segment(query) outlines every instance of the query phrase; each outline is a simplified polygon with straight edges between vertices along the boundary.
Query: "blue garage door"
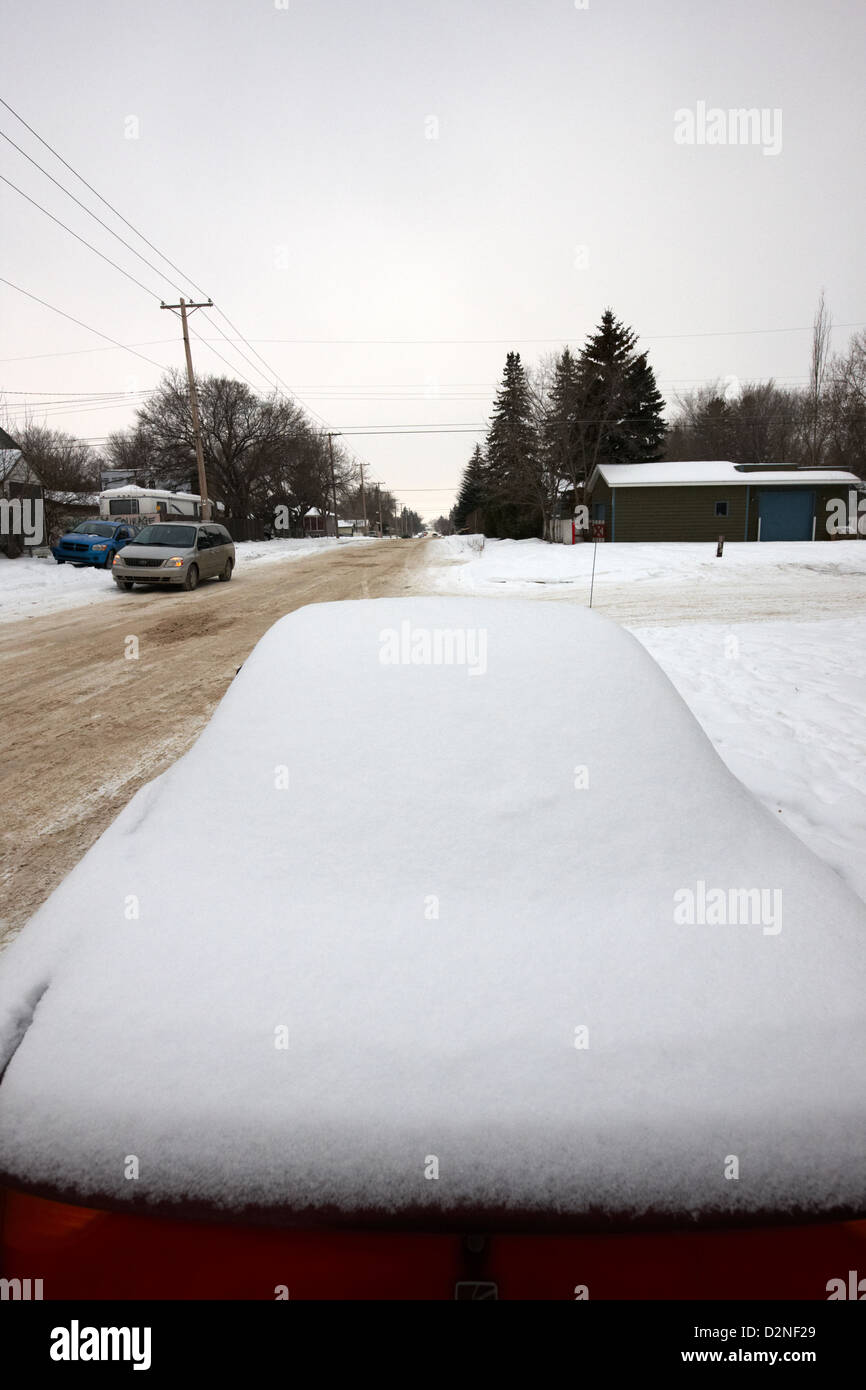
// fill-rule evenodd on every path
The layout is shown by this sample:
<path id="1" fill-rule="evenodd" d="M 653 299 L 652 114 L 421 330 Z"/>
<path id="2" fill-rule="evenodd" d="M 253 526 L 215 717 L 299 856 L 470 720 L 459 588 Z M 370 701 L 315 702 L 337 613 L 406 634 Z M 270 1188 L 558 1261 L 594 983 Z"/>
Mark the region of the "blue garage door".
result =
<path id="1" fill-rule="evenodd" d="M 792 541 L 811 540 L 814 509 L 814 492 L 799 489 L 774 489 L 759 492 L 760 540 L 765 541 Z"/>

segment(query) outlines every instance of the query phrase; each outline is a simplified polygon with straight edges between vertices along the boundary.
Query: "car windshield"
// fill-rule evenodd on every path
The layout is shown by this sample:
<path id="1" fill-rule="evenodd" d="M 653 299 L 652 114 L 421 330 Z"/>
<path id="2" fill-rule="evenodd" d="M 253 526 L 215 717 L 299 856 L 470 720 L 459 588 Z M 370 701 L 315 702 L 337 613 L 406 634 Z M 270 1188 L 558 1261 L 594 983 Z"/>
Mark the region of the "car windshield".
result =
<path id="1" fill-rule="evenodd" d="M 196 527 L 167 524 L 155 524 L 144 528 L 135 538 L 135 544 L 157 546 L 163 545 L 175 548 L 190 548 L 195 545 Z"/>
<path id="2" fill-rule="evenodd" d="M 108 538 L 113 538 L 115 528 L 112 524 L 89 521 L 85 521 L 78 524 L 73 530 L 72 534 L 85 534 Z"/>

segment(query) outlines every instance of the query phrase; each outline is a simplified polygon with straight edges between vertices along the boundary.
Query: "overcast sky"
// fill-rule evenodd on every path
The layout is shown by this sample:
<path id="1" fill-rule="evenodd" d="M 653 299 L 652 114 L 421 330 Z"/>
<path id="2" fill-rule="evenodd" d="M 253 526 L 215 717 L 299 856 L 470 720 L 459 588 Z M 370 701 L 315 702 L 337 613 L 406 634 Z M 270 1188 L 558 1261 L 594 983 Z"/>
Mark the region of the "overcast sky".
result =
<path id="1" fill-rule="evenodd" d="M 578 347 L 608 305 L 641 335 L 665 396 L 707 378 L 803 380 L 809 361 L 809 325 L 823 285 L 837 326 L 866 321 L 864 181 L 866 6 L 862 0 L 655 0 L 460 0 L 233 0 L 3 1 L 4 99 L 114 206 L 205 290 L 296 394 L 333 427 L 483 423 L 509 347 L 529 362 L 567 341 Z M 130 282 L 2 183 L 3 277 L 160 364 L 181 366 L 180 324 L 158 305 L 190 280 L 149 270 L 4 141 L 0 141 L 0 173 L 137 277 L 156 297 Z M 25 392 L 32 408 L 61 394 L 140 391 L 158 382 L 160 371 L 0 284 L 0 387 L 15 420 Z M 428 518 L 448 509 L 474 434 L 350 437 L 377 477 Z M 719 145 L 675 142 L 675 114 L 699 105 L 781 112 L 781 140 Z M 161 268 L 163 264 L 77 182 L 3 106 L 0 128 Z M 93 441 L 133 419 L 132 398 L 120 405 L 45 418 Z M 222 341 L 214 345 L 262 390 L 267 381 Z M 226 370 L 206 344 L 193 343 L 197 371 Z M 838 326 L 833 346 L 844 347 L 852 329 Z M 218 336 L 197 314 L 194 325 L 204 338 Z"/>

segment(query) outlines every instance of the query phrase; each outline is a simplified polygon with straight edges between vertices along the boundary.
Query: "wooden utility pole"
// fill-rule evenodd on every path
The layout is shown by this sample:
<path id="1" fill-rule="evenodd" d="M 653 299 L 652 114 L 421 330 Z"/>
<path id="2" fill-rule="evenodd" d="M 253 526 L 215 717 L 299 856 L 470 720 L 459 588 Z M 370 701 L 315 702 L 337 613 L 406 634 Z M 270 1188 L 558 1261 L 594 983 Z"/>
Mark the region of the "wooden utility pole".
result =
<path id="1" fill-rule="evenodd" d="M 376 486 L 376 495 L 378 511 L 379 539 L 383 538 L 383 522 L 382 515 L 381 494 L 379 485 Z"/>
<path id="2" fill-rule="evenodd" d="M 364 483 L 364 467 L 362 462 L 360 468 L 360 485 L 364 527 L 365 536 L 367 532 L 367 516 L 366 499 Z"/>
<path id="3" fill-rule="evenodd" d="M 169 305 L 162 302 L 160 308 L 175 311 L 180 310 L 186 361 L 190 404 L 197 461 L 199 490 L 201 501 L 201 514 L 203 520 L 210 520 L 211 508 L 208 496 L 197 395 L 192 362 L 187 320 L 187 313 L 200 308 L 213 307 L 213 301 L 194 303 L 181 297 L 178 305 Z"/>
<path id="4" fill-rule="evenodd" d="M 335 534 L 335 539 L 338 544 L 339 538 L 339 526 L 337 508 L 337 497 L 335 475 L 333 453 L 333 432 L 328 432 L 330 466 L 331 482 L 334 512 Z"/>

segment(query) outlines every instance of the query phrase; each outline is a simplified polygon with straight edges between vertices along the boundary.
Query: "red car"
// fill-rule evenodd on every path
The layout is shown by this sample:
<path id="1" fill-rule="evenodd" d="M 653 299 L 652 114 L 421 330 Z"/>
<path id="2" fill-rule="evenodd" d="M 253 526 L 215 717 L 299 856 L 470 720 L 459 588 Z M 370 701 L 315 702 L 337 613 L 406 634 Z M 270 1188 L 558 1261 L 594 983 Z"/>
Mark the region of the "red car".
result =
<path id="1" fill-rule="evenodd" d="M 634 639 L 600 616 L 561 602 L 403 598 L 312 606 L 282 619 L 255 648 L 194 748 L 133 800 L 0 958 L 0 1151 L 5 1279 L 40 1281 L 42 1297 L 520 1299 L 852 1298 L 866 1294 L 866 987 L 866 909 L 837 875 L 796 840 L 727 770 L 665 676 Z"/>

